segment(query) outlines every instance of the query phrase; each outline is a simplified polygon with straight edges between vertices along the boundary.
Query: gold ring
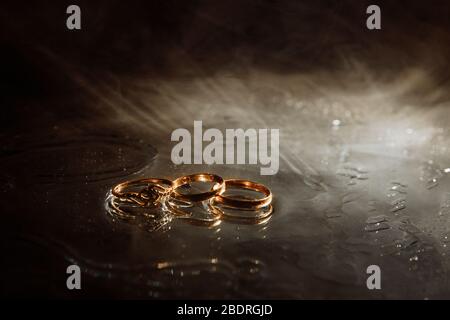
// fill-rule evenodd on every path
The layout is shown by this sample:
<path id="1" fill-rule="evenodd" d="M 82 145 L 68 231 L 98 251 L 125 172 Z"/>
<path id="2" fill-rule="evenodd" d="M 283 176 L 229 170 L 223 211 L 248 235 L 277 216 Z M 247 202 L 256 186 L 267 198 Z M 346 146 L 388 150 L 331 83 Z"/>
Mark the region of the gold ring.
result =
<path id="1" fill-rule="evenodd" d="M 173 190 L 171 194 L 172 197 L 178 200 L 193 202 L 199 202 L 207 200 L 224 192 L 225 190 L 225 184 L 223 178 L 217 175 L 205 173 L 199 173 L 185 176 L 178 178 L 173 182 Z M 201 193 L 193 194 L 180 194 L 176 189 L 184 185 L 192 183 L 193 182 L 215 182 L 214 186 L 212 187 L 210 191 Z"/>
<path id="2" fill-rule="evenodd" d="M 159 230 L 165 227 L 172 219 L 172 217 L 166 213 L 162 211 L 162 214 L 158 215 L 153 213 L 147 212 L 143 212 L 141 213 L 128 211 L 134 207 L 127 209 L 120 207 L 125 204 L 118 198 L 114 196 L 110 193 L 107 198 L 105 206 L 107 213 L 114 219 L 119 219 L 131 223 L 138 223 L 139 226 L 149 231 L 154 231 Z M 134 208 L 140 208 L 135 206 Z"/>
<path id="3" fill-rule="evenodd" d="M 143 179 L 138 179 L 124 182 L 117 185 L 111 191 L 112 195 L 118 198 L 123 201 L 127 202 L 131 202 L 135 203 L 139 205 L 147 205 L 151 201 L 154 203 L 161 196 L 168 194 L 172 190 L 173 182 L 167 179 L 157 178 L 145 178 Z M 125 192 L 124 190 L 131 187 L 135 187 L 140 185 L 146 185 L 146 188 L 142 189 L 140 192 L 130 191 Z"/>
<path id="4" fill-rule="evenodd" d="M 106 210 L 108 214 L 114 218 L 118 218 L 124 220 L 133 220 L 137 217 L 133 214 L 122 210 L 116 202 L 114 202 L 118 199 L 112 196 L 108 196 L 105 206 L 106 206 Z"/>
<path id="5" fill-rule="evenodd" d="M 272 199 L 272 194 L 270 190 L 265 186 L 261 184 L 246 180 L 230 179 L 225 181 L 225 187 L 226 189 L 235 187 L 259 192 L 263 193 L 265 197 L 258 199 L 237 199 L 225 196 L 226 195 L 220 194 L 216 195 L 214 199 L 215 202 L 222 205 L 227 207 L 236 209 L 253 210 L 259 209 L 265 207 L 271 203 Z"/>

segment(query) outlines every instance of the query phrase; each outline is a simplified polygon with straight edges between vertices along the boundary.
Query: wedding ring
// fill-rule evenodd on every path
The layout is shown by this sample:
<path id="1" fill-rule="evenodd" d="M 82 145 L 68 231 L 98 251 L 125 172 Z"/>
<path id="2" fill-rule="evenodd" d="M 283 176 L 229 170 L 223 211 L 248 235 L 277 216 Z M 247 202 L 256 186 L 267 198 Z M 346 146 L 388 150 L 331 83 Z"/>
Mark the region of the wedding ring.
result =
<path id="1" fill-rule="evenodd" d="M 173 184 L 170 180 L 159 178 L 143 178 L 145 179 L 140 179 L 128 181 L 119 184 L 115 186 L 112 190 L 112 195 L 118 198 L 123 201 L 128 202 L 132 202 L 142 206 L 147 205 L 150 203 L 156 204 L 155 203 L 159 198 L 161 196 L 167 195 L 172 189 Z M 126 189 L 135 187 L 143 185 L 147 187 L 138 192 L 134 191 L 125 191 Z"/>
<path id="2" fill-rule="evenodd" d="M 151 209 L 145 207 L 132 205 L 128 203 L 125 203 L 118 198 L 109 193 L 105 205 L 107 213 L 114 219 L 118 219 L 132 224 L 136 224 L 140 227 L 148 231 L 153 231 L 160 230 L 165 228 L 167 231 L 167 224 L 172 220 L 172 216 L 166 212 L 160 210 L 155 208 Z"/>
<path id="3" fill-rule="evenodd" d="M 118 218 L 122 220 L 133 220 L 137 217 L 135 215 L 120 208 L 120 204 L 116 202 L 118 198 L 117 198 L 113 196 L 108 196 L 105 206 L 107 213 L 114 218 Z"/>
<path id="4" fill-rule="evenodd" d="M 173 182 L 173 190 L 170 196 L 178 200 L 186 201 L 191 202 L 199 202 L 207 200 L 219 195 L 225 191 L 225 184 L 223 178 L 217 175 L 205 173 L 201 173 L 197 174 L 194 174 L 181 177 L 177 179 Z M 214 182 L 214 186 L 210 189 L 212 190 L 206 192 L 193 194 L 183 194 L 178 192 L 177 189 L 182 186 L 193 183 L 194 182 Z"/>
<path id="5" fill-rule="evenodd" d="M 159 178 L 146 178 L 128 181 L 118 184 L 111 189 L 106 201 L 106 210 L 111 216 L 124 220 L 133 220 L 140 223 L 140 218 L 153 222 L 149 224 L 152 230 L 167 223 L 173 217 L 179 218 L 190 224 L 214 227 L 220 224 L 223 219 L 237 223 L 252 224 L 264 224 L 270 219 L 273 212 L 272 200 L 273 196 L 269 188 L 262 184 L 246 180 L 233 179 L 225 180 L 218 175 L 206 173 L 199 173 L 183 176 L 173 181 Z M 181 193 L 182 186 L 190 185 L 196 182 L 210 182 L 214 184 L 209 191 L 198 193 Z M 262 193 L 261 197 L 230 193 L 224 194 L 231 189 L 242 189 Z M 159 212 L 165 214 L 167 218 L 159 219 Z M 197 212 L 196 208 L 201 210 Z"/>
<path id="6" fill-rule="evenodd" d="M 259 199 L 239 199 L 230 197 L 225 195 L 221 193 L 215 196 L 214 201 L 219 204 L 223 205 L 223 206 L 235 209 L 252 210 L 256 210 L 267 206 L 271 203 L 272 199 L 272 194 L 270 190 L 265 186 L 261 184 L 246 180 L 230 179 L 225 181 L 225 188 L 230 189 L 237 188 L 249 190 L 256 191 L 264 194 L 264 197 Z"/>

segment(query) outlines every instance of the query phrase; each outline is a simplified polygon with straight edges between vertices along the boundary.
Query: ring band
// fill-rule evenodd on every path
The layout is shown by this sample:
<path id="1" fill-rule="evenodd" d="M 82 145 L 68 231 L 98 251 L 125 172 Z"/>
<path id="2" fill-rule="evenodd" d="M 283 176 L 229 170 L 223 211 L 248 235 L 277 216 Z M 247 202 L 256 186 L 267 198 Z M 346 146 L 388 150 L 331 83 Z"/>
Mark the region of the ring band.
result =
<path id="1" fill-rule="evenodd" d="M 220 204 L 224 206 L 236 209 L 256 210 L 265 207 L 271 203 L 272 199 L 272 194 L 270 190 L 265 186 L 261 184 L 246 180 L 230 179 L 225 181 L 225 188 L 236 187 L 249 190 L 260 192 L 264 194 L 264 197 L 260 199 L 254 199 L 250 200 L 246 199 L 236 199 L 220 194 L 216 195 L 214 199 L 216 203 Z"/>
<path id="2" fill-rule="evenodd" d="M 173 182 L 173 190 L 171 194 L 172 197 L 178 200 L 193 202 L 199 202 L 207 200 L 215 196 L 219 195 L 225 191 L 225 183 L 222 177 L 214 174 L 202 173 L 194 174 L 181 177 L 177 179 Z M 178 188 L 184 185 L 192 183 L 193 182 L 215 182 L 214 186 L 212 187 L 210 191 L 201 193 L 193 194 L 182 194 L 177 191 Z"/>
<path id="3" fill-rule="evenodd" d="M 115 201 L 115 197 L 108 197 L 106 204 L 106 209 L 109 215 L 110 215 L 115 218 L 118 218 L 124 220 L 133 220 L 137 217 L 136 216 L 121 209 Z"/>
<path id="4" fill-rule="evenodd" d="M 124 182 L 117 185 L 111 191 L 112 195 L 124 201 L 129 202 L 133 202 L 142 205 L 146 204 L 150 199 L 145 195 L 145 191 L 157 192 L 159 196 L 165 195 L 172 190 L 173 185 L 172 181 L 167 179 L 157 178 L 145 178 L 143 179 L 138 179 Z M 147 189 L 148 190 L 144 189 L 139 192 L 131 191 L 125 192 L 124 189 L 132 187 L 139 186 L 140 185 L 147 185 Z M 151 185 L 152 187 L 149 191 L 148 188 Z"/>
<path id="5" fill-rule="evenodd" d="M 156 209 L 165 214 L 170 213 L 169 217 L 175 217 L 191 224 L 213 227 L 218 225 L 224 220 L 247 224 L 264 224 L 270 219 L 273 212 L 272 200 L 273 196 L 269 188 L 262 184 L 247 180 L 233 179 L 225 180 L 218 175 L 206 173 L 198 173 L 180 177 L 173 181 L 159 178 L 145 178 L 127 181 L 118 184 L 111 189 L 105 203 L 107 212 L 112 216 L 124 220 L 133 220 L 140 215 L 153 221 L 158 216 L 148 209 Z M 199 193 L 182 193 L 181 187 L 195 183 L 196 182 L 209 182 L 213 185 L 208 191 Z M 225 194 L 228 189 L 243 189 L 261 193 L 260 197 L 233 193 Z M 200 202 L 207 212 L 199 214 L 193 210 Z M 141 211 L 135 211 L 138 207 Z"/>

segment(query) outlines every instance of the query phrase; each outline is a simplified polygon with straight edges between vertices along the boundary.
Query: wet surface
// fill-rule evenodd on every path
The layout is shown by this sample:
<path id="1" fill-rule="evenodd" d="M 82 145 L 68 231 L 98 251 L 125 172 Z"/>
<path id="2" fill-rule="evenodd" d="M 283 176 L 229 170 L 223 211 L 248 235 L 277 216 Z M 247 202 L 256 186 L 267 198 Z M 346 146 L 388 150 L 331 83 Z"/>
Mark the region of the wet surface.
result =
<path id="1" fill-rule="evenodd" d="M 2 209 L 1 229 L 6 259 L 2 262 L 3 294 L 9 296 L 153 298 L 450 298 L 450 110 L 448 70 L 450 35 L 437 5 L 425 8 L 418 4 L 403 12 L 391 3 L 387 8 L 405 15 L 397 21 L 385 19 L 391 33 L 369 39 L 353 32 L 348 24 L 364 5 L 344 14 L 343 8 L 314 4 L 306 9 L 292 0 L 277 6 L 276 21 L 294 30 L 287 45 L 271 31 L 255 27 L 253 35 L 233 43 L 234 34 L 243 32 L 247 15 L 237 16 L 233 26 L 220 18 L 223 10 L 232 12 L 233 4 L 193 6 L 190 27 L 180 36 L 185 41 L 169 50 L 163 44 L 153 51 L 144 45 L 135 62 L 119 44 L 126 31 L 119 32 L 107 62 L 83 57 L 94 49 L 77 35 L 72 40 L 81 45 L 79 57 L 73 57 L 64 45 L 52 47 L 44 37 L 41 43 L 24 42 L 22 33 L 12 22 L 8 25 L 10 52 L 20 53 L 13 65 L 29 66 L 7 83 L 2 106 L 5 110 L 0 152 Z M 181 219 L 170 219 L 157 228 L 144 222 L 128 223 L 107 214 L 105 203 L 110 188 L 120 181 L 144 177 L 174 178 L 190 173 L 207 171 L 229 178 L 249 179 L 266 184 L 274 194 L 274 214 L 268 222 L 256 225 L 236 224 L 225 221 L 211 227 L 193 225 Z M 204 128 L 280 128 L 280 170 L 275 176 L 261 176 L 258 165 L 172 165 L 170 133 L 179 127 L 193 131 L 193 120 L 202 120 Z M 305 10 L 313 15 L 319 10 L 335 28 L 322 26 L 322 37 L 313 37 L 293 22 L 292 11 L 305 18 Z M 66 289 L 66 266 L 77 263 L 82 269 L 82 290 L 74 293 Z M 382 271 L 382 290 L 368 291 L 366 267 L 378 264 Z M 420 26 L 434 36 L 423 38 L 418 30 L 411 31 L 409 22 L 417 11 L 425 12 Z M 268 12 L 272 5 L 263 1 L 245 1 L 243 7 Z M 219 43 L 233 48 L 229 58 L 220 53 Z M 173 60 L 163 63 L 147 62 L 160 54 Z M 300 50 L 292 41 L 292 35 L 310 45 Z M 324 49 L 331 51 L 333 66 L 327 65 Z M 131 72 L 123 72 L 119 66 L 122 60 L 129 64 Z M 120 9 L 115 6 L 103 12 L 115 15 Z M 128 39 L 129 47 L 137 50 L 136 40 Z M 101 16 L 93 4 L 91 13 L 100 20 Z M 260 39 L 258 33 L 269 34 L 267 43 Z M 90 41 L 102 36 L 97 28 Z M 264 64 L 253 52 L 263 52 Z M 170 9 L 156 8 L 170 17 Z M 62 37 L 55 32 L 56 39 L 67 46 Z M 275 23 L 276 33 L 285 30 Z M 312 21 L 299 26 L 317 26 Z M 227 35 L 221 43 L 216 37 Z"/>

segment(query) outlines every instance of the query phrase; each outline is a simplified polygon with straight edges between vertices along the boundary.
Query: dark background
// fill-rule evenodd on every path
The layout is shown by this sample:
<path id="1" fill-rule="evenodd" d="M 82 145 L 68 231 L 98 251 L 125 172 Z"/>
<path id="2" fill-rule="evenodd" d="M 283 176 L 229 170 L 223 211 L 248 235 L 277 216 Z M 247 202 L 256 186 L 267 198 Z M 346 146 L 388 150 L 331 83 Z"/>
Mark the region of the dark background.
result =
<path id="1" fill-rule="evenodd" d="M 421 107 L 414 116 L 420 118 L 425 111 L 448 102 L 450 43 L 450 6 L 448 1 L 375 1 L 382 9 L 382 30 L 369 31 L 366 27 L 366 9 L 373 1 L 271 1 L 267 0 L 217 1 L 115 1 L 77 1 L 82 13 L 82 30 L 72 31 L 66 29 L 66 8 L 72 1 L 3 1 L 0 5 L 0 78 L 2 185 L 1 189 L 3 250 L 2 295 L 10 297 L 65 297 L 238 298 L 242 297 L 297 298 L 399 298 L 448 297 L 448 290 L 439 287 L 447 282 L 445 263 L 433 254 L 426 262 L 435 270 L 445 270 L 438 275 L 427 273 L 398 280 L 398 286 L 389 293 L 374 294 L 358 287 L 365 279 L 350 276 L 346 266 L 330 264 L 324 269 L 335 270 L 344 282 L 309 276 L 319 258 L 312 252 L 337 252 L 337 262 L 340 251 L 329 247 L 329 243 L 340 243 L 342 234 L 318 238 L 301 253 L 290 252 L 285 266 L 275 267 L 281 258 L 273 255 L 292 243 L 305 243 L 309 238 L 296 238 L 295 232 L 290 233 L 289 220 L 281 222 L 286 227 L 273 230 L 273 241 L 265 244 L 249 243 L 206 253 L 192 244 L 199 257 L 210 256 L 220 251 L 224 258 L 245 256 L 252 252 L 267 259 L 264 281 L 239 276 L 246 267 L 232 265 L 232 290 L 224 279 L 207 267 L 208 282 L 217 281 L 217 288 L 211 289 L 195 280 L 184 282 L 166 275 L 148 276 L 141 265 L 145 259 L 136 247 L 136 243 L 147 243 L 152 252 L 147 260 L 155 262 L 165 249 L 179 259 L 179 252 L 158 243 L 168 243 L 177 248 L 184 240 L 155 239 L 156 235 L 136 234 L 133 228 L 109 227 L 103 208 L 104 195 L 113 184 L 141 171 L 159 154 L 167 157 L 170 144 L 169 133 L 176 128 L 192 126 L 192 120 L 211 116 L 211 126 L 221 127 L 258 126 L 252 113 L 247 114 L 244 121 L 238 107 L 227 112 L 223 106 L 201 111 L 184 105 L 183 95 L 191 93 L 192 88 L 185 84 L 226 74 L 245 81 L 254 71 L 281 79 L 299 75 L 315 75 L 311 91 L 303 88 L 299 93 L 307 98 L 336 89 L 350 96 L 374 83 L 380 84 L 381 89 L 407 82 L 410 69 L 426 70 L 425 79 L 394 93 L 396 101 Z M 69 292 L 65 287 L 65 266 L 69 262 L 90 261 L 84 269 L 89 275 L 87 289 L 80 293 Z M 276 177 L 261 178 L 252 171 L 249 175 L 262 180 L 280 194 L 297 182 L 291 169 L 284 167 Z M 258 110 L 268 127 L 279 119 L 289 122 L 289 113 L 275 104 L 266 107 L 263 102 Z M 277 89 L 248 87 L 249 92 L 263 101 L 276 101 L 284 89 L 281 81 Z M 161 94 L 175 105 L 163 104 L 165 100 L 140 98 L 135 92 L 158 96 L 166 83 L 182 83 L 173 88 L 184 94 Z M 135 266 L 147 282 L 120 276 L 116 282 L 105 282 L 111 269 L 119 274 Z M 231 88 L 221 90 L 221 83 L 207 84 L 207 100 L 222 99 L 226 101 Z M 295 192 L 278 201 L 279 220 L 288 217 L 296 198 Z M 144 173 L 169 176 L 175 172 L 165 159 Z M 304 287 L 283 286 L 291 280 L 270 276 L 280 272 L 299 274 Z M 435 126 L 448 127 L 448 106 L 433 119 Z M 294 260 L 302 261 L 305 257 L 309 267 L 294 272 L 289 268 Z M 404 271 L 400 266 L 389 261 L 385 264 L 393 267 L 392 280 Z M 430 289 L 412 289 L 416 278 L 422 283 L 429 282 Z M 302 181 L 301 197 L 314 194 L 318 190 L 306 188 Z M 380 113 L 388 118 L 397 111 L 383 109 Z M 148 126 L 151 134 L 144 137 L 140 125 Z M 151 88 L 142 86 L 141 80 L 158 84 Z M 147 124 L 143 114 L 157 119 Z M 155 276 L 162 285 L 148 284 Z M 108 268 L 108 260 L 122 261 Z M 226 263 L 222 274 L 231 277 Z M 285 133 L 295 141 L 294 130 Z M 123 114 L 133 114 L 137 117 L 130 120 Z M 308 212 L 316 212 L 312 204 Z M 213 116 L 223 111 L 225 116 Z"/>

